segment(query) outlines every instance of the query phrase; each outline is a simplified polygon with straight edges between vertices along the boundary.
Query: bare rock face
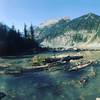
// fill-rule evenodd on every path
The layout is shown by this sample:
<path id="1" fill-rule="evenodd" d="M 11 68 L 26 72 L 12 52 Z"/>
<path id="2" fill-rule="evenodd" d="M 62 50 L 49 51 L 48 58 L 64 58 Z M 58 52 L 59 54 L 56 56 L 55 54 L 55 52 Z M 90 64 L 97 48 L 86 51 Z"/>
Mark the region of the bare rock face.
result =
<path id="1" fill-rule="evenodd" d="M 92 13 L 88 13 L 88 14 L 82 16 L 74 19 L 73 20 L 65 19 L 63 18 L 58 20 L 57 22 L 57 19 L 55 23 L 55 20 L 53 24 L 53 22 L 48 24 L 45 25 L 47 26 L 41 27 L 38 26 L 35 31 L 36 34 L 38 34 L 38 36 L 36 36 L 37 40 L 41 43 L 42 46 L 46 47 L 57 48 L 62 48 L 60 47 L 65 48 L 76 47 L 80 47 L 81 45 L 81 48 L 88 47 L 86 48 L 93 47 L 95 44 L 95 46 L 99 44 L 100 47 L 100 24 L 99 26 L 100 22 L 100 16 L 96 15 Z"/>

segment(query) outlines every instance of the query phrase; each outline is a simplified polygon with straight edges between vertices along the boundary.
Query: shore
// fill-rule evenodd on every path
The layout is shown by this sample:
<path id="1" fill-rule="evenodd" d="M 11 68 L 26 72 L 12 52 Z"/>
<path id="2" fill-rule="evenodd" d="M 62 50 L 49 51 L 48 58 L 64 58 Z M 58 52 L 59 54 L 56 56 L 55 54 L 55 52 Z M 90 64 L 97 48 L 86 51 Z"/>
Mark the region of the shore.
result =
<path id="1" fill-rule="evenodd" d="M 25 67 L 22 65 L 23 66 L 19 66 L 13 67 L 16 65 L 9 63 L 1 63 L 0 66 L 0 74 L 2 75 L 6 74 L 4 75 L 20 75 L 24 73 L 38 71 L 50 70 L 49 71 L 53 69 L 54 70 L 64 70 L 69 68 L 73 66 L 76 66 L 77 68 L 77 63 L 80 63 L 81 66 L 82 62 L 83 61 L 78 61 L 84 57 L 81 55 L 75 55 L 71 56 L 63 54 L 60 54 L 56 56 L 52 56 L 49 58 L 45 58 L 41 57 L 40 59 L 40 56 L 37 56 L 37 58 L 30 56 L 32 57 L 27 64 L 29 63 L 31 64 Z M 16 57 L 14 57 L 15 59 L 16 62 Z M 45 59 L 45 63 L 44 61 Z M 85 63 L 87 63 L 86 61 Z M 27 56 L 26 57 L 27 59 Z"/>

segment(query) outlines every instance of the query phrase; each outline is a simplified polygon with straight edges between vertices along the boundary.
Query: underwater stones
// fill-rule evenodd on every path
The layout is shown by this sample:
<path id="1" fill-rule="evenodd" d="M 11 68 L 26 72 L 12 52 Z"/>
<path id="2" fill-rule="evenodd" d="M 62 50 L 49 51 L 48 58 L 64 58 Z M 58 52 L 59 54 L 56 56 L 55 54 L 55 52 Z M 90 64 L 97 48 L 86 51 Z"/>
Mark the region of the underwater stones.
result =
<path id="1" fill-rule="evenodd" d="M 0 75 L 5 74 L 5 71 L 0 70 Z"/>
<path id="2" fill-rule="evenodd" d="M 85 100 L 84 96 L 82 95 L 80 95 L 79 100 Z"/>
<path id="3" fill-rule="evenodd" d="M 100 63 L 99 59 L 98 61 L 97 59 L 94 63 L 94 65 L 99 65 Z"/>
<path id="4" fill-rule="evenodd" d="M 71 80 L 69 83 L 69 85 L 73 87 L 80 88 L 81 86 L 80 81 L 78 80 Z"/>
<path id="5" fill-rule="evenodd" d="M 61 94 L 61 98 L 64 98 L 66 96 L 62 95 Z"/>
<path id="6" fill-rule="evenodd" d="M 67 85 L 67 82 L 62 82 L 63 85 Z"/>
<path id="7" fill-rule="evenodd" d="M 79 80 L 73 80 L 72 82 L 73 86 L 78 87 L 76 86 L 84 87 L 87 83 L 88 85 L 89 80 L 94 77 L 96 77 L 96 70 L 95 72 L 94 68 L 92 68 L 87 75 L 83 76 L 81 76 Z"/>
<path id="8" fill-rule="evenodd" d="M 83 77 L 80 79 L 76 80 L 72 80 L 67 84 L 71 86 L 72 86 L 76 88 L 80 88 L 86 85 L 88 81 L 88 77 Z"/>
<path id="9" fill-rule="evenodd" d="M 6 68 L 12 65 L 13 64 L 2 64 L 1 62 L 0 67 L 1 68 Z"/>
<path id="10" fill-rule="evenodd" d="M 55 86 L 54 88 L 53 86 L 52 93 L 57 96 L 58 96 L 62 95 L 63 91 L 63 88 L 59 86 Z"/>
<path id="11" fill-rule="evenodd" d="M 83 77 L 79 80 L 80 84 L 82 84 L 83 85 L 87 83 L 88 81 L 88 77 Z"/>
<path id="12" fill-rule="evenodd" d="M 94 67 L 91 67 L 88 74 L 88 77 L 96 77 L 96 69 L 95 71 Z"/>
<path id="13" fill-rule="evenodd" d="M 96 72 L 94 71 L 92 72 L 91 72 L 89 76 L 94 77 L 96 77 Z"/>
<path id="14" fill-rule="evenodd" d="M 2 92 L 0 92 L 0 100 L 6 96 L 6 94 Z"/>
<path id="15" fill-rule="evenodd" d="M 62 83 L 61 81 L 61 86 L 67 86 L 71 85 L 71 81 L 63 81 Z"/>

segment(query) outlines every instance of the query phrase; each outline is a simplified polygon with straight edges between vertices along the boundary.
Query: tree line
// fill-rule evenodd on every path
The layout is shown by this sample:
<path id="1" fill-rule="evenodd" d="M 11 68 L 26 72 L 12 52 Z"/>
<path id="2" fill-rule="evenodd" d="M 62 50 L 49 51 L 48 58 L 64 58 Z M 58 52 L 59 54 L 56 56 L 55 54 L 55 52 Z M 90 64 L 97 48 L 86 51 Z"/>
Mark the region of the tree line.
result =
<path id="1" fill-rule="evenodd" d="M 35 39 L 34 32 L 34 28 L 32 24 L 30 25 L 29 29 L 27 29 L 27 25 L 25 24 L 24 23 L 23 34 L 21 33 L 19 29 L 17 31 L 14 25 L 13 24 L 11 28 L 10 28 L 5 25 L 1 24 L 0 25 L 0 55 L 6 54 L 4 55 L 18 54 L 23 52 L 30 51 L 32 50 L 33 52 L 41 49 L 41 47 L 39 47 L 39 45 Z"/>

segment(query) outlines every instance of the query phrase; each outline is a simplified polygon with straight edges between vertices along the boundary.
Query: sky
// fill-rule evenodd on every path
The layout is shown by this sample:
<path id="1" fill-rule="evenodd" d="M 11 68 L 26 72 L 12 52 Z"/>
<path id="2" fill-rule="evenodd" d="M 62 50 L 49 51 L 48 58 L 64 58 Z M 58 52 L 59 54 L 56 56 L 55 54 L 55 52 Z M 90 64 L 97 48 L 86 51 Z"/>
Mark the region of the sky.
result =
<path id="1" fill-rule="evenodd" d="M 17 29 L 21 29 L 22 31 L 24 23 L 27 23 L 25 24 L 30 25 L 31 23 L 35 26 L 36 25 L 38 25 L 43 22 L 50 19 L 54 19 L 64 17 L 66 16 L 72 19 L 88 13 L 91 12 L 100 15 L 100 0 L 0 0 L 0 22 L 6 24 L 11 27 L 13 23 L 15 25 Z"/>

